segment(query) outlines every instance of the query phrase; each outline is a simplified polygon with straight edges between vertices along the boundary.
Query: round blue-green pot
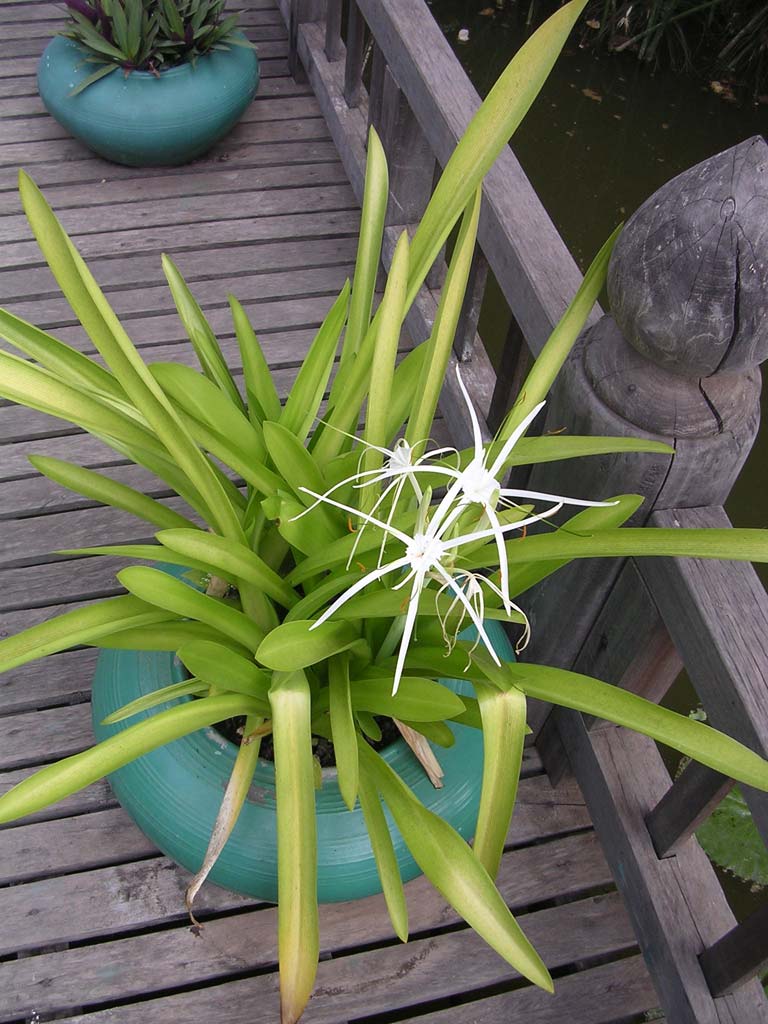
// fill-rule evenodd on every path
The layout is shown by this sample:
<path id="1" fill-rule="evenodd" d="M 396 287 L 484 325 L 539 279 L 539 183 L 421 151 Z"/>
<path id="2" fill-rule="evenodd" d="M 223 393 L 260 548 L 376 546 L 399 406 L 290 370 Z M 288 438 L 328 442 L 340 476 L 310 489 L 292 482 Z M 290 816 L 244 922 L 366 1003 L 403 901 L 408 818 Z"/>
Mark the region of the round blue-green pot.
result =
<path id="1" fill-rule="evenodd" d="M 181 165 L 201 155 L 230 131 L 255 96 L 259 80 L 259 62 L 253 49 L 235 45 L 226 50 L 215 50 L 198 58 L 194 65 L 187 63 L 162 71 L 158 77 L 148 72 L 134 71 L 127 75 L 119 68 L 73 97 L 69 92 L 94 71 L 94 65 L 84 63 L 85 52 L 73 41 L 57 35 L 46 47 L 38 67 L 38 90 L 48 111 L 67 131 L 98 154 L 114 162 L 132 166 Z"/>
<path id="2" fill-rule="evenodd" d="M 109 776 L 109 781 L 120 803 L 157 847 L 192 873 L 200 868 L 225 788 L 236 758 L 236 746 L 208 727 L 147 754 Z M 360 804 L 351 813 L 341 799 L 335 769 L 323 769 L 323 785 L 316 795 L 318 850 L 318 898 L 320 902 L 348 901 L 382 891 Z M 210 876 L 210 880 L 231 890 L 272 902 L 277 901 L 277 860 L 274 764 L 260 759 L 247 800 L 236 825 Z M 443 789 L 435 789 L 402 739 L 383 750 L 383 756 L 429 809 L 441 816 L 468 840 L 474 835 L 480 796 L 483 750 L 481 731 L 454 724 L 455 745 L 436 750 L 445 775 Z M 136 721 L 169 707 L 170 703 L 111 726 L 101 724 L 105 717 L 127 702 L 184 678 L 184 670 L 171 653 L 106 650 L 100 654 L 93 687 L 93 726 L 98 741 L 114 735 Z M 403 881 L 416 877 L 420 872 L 385 807 Z M 467 683 L 443 680 L 457 692 L 472 693 Z M 502 630 L 497 642 L 507 644 Z"/>

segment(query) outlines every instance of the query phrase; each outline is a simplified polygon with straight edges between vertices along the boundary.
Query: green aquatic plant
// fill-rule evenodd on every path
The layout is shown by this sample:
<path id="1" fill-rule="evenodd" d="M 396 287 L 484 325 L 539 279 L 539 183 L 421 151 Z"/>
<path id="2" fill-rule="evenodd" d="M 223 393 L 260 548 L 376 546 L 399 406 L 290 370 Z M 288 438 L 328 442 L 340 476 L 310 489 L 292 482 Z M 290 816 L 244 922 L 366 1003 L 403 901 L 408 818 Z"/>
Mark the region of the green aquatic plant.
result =
<path id="1" fill-rule="evenodd" d="M 180 512 L 98 472 L 60 460 L 37 458 L 33 463 L 44 475 L 90 498 L 133 513 L 156 528 L 155 543 L 70 549 L 62 555 L 115 555 L 185 567 L 189 580 L 178 579 L 150 565 L 132 565 L 117 574 L 128 593 L 71 611 L 0 642 L 0 672 L 82 643 L 104 648 L 174 650 L 190 679 L 116 711 L 114 721 L 183 694 L 189 698 L 80 753 L 48 765 L 0 797 L 0 823 L 41 809 L 166 742 L 234 716 L 245 718 L 244 735 L 205 858 L 187 893 L 190 902 L 229 836 L 245 799 L 263 735 L 272 732 L 276 772 L 280 980 L 283 1022 L 298 1020 L 314 985 L 319 946 L 313 735 L 332 740 L 343 801 L 362 806 L 394 930 L 404 940 L 409 931 L 403 885 L 382 810 L 383 801 L 422 871 L 471 926 L 523 976 L 551 991 L 551 976 L 493 885 L 515 803 L 530 696 L 631 727 L 749 785 L 768 789 L 767 762 L 729 737 L 599 680 L 550 667 L 504 661 L 483 625 L 496 618 L 525 636 L 524 591 L 572 559 L 640 555 L 768 560 L 768 532 L 623 528 L 642 500 L 632 495 L 597 495 L 592 502 L 512 490 L 503 483 L 510 466 L 613 452 L 671 452 L 662 442 L 629 439 L 525 435 L 600 293 L 615 235 L 599 253 L 493 441 L 457 452 L 427 445 L 463 302 L 479 221 L 482 179 L 538 92 L 584 3 L 576 0 L 559 10 L 521 49 L 475 116 L 450 159 L 414 236 L 398 241 L 382 301 L 372 314 L 388 194 L 387 162 L 375 131 L 370 133 L 362 223 L 355 276 L 334 301 L 282 403 L 248 316 L 234 298 L 230 305 L 244 372 L 239 387 L 197 302 L 171 260 L 163 258 L 166 279 L 202 369 L 144 361 L 32 179 L 20 175 L 23 207 L 45 258 L 104 365 L 5 311 L 0 311 L 0 335 L 22 355 L 0 351 L 0 395 L 83 428 L 160 479 L 183 501 Z M 391 717 L 412 740 L 452 743 L 448 722 L 483 730 L 485 755 L 474 847 L 426 807 L 368 743 L 373 714 Z M 459 227 L 431 335 L 398 360 L 403 320 L 454 226 Z M 543 533 L 528 533 L 527 525 L 544 527 L 568 502 L 587 506 Z M 475 696 L 460 696 L 437 681 L 446 675 L 470 682 Z M 479 643 L 457 635 L 466 620 L 475 624 Z"/>

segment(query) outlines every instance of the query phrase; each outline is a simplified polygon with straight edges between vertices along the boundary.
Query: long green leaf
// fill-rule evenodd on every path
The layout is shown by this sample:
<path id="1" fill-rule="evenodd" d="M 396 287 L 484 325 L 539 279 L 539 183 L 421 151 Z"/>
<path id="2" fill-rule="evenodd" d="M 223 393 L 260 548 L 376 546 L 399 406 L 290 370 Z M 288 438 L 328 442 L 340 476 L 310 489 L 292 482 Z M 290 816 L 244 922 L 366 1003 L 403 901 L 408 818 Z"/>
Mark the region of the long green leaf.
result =
<path id="1" fill-rule="evenodd" d="M 273 630 L 263 641 L 256 651 L 256 660 L 271 669 L 289 672 L 311 666 L 360 643 L 358 630 L 350 623 L 328 621 L 313 630 L 314 621 L 299 620 L 284 623 Z"/>
<path id="2" fill-rule="evenodd" d="M 597 300 L 606 278 L 609 259 L 620 230 L 616 229 L 602 247 L 588 269 L 575 296 L 553 331 L 530 371 L 520 391 L 519 397 L 505 419 L 494 441 L 489 458 L 491 463 L 507 439 L 535 406 L 544 400 L 580 333 L 594 304 Z"/>
<path id="3" fill-rule="evenodd" d="M 266 451 L 260 431 L 254 427 L 238 405 L 234 404 L 227 394 L 208 378 L 186 365 L 169 362 L 150 363 L 151 372 L 169 398 L 190 417 L 199 421 L 215 432 L 227 438 L 231 444 L 240 450 L 243 459 L 264 462 Z"/>
<path id="4" fill-rule="evenodd" d="M 244 404 L 223 356 L 215 336 L 200 307 L 175 264 L 167 254 L 162 255 L 162 265 L 175 305 L 206 376 L 227 396 L 234 407 L 241 412 L 245 411 Z"/>
<path id="5" fill-rule="evenodd" d="M 19 634 L 0 640 L 0 672 L 4 672 L 46 655 L 66 650 L 79 644 L 90 643 L 109 633 L 133 627 L 140 627 L 174 618 L 168 612 L 131 596 L 118 596 L 68 612 L 32 627 Z"/>
<path id="6" fill-rule="evenodd" d="M 12 354 L 0 351 L 0 396 L 79 426 L 92 433 L 109 438 L 113 437 L 128 444 L 151 450 L 157 443 L 151 433 L 139 422 L 111 408 L 99 399 L 60 379 L 48 371 Z"/>
<path id="7" fill-rule="evenodd" d="M 8 822 L 40 810 L 89 785 L 151 750 L 204 727 L 229 718 L 255 712 L 254 702 L 238 694 L 203 698 L 172 707 L 123 730 L 89 749 L 41 769 L 0 797 L 0 823 Z"/>
<path id="8" fill-rule="evenodd" d="M 191 678 L 178 683 L 171 684 L 144 695 L 122 706 L 102 720 L 102 725 L 116 724 L 143 711 L 150 710 L 160 704 L 176 700 L 180 697 L 207 694 L 209 687 L 208 683 L 196 678 Z"/>
<path id="9" fill-rule="evenodd" d="M 62 380 L 75 387 L 98 392 L 124 400 L 126 396 L 113 375 L 93 360 L 47 333 L 17 317 L 6 310 L 0 308 L 0 337 L 35 360 Z"/>
<path id="10" fill-rule="evenodd" d="M 475 682 L 482 722 L 484 759 L 482 788 L 474 846 L 474 853 L 493 879 L 497 875 L 516 799 L 526 731 L 526 700 L 522 691 L 513 686 L 502 692 L 495 687 Z"/>
<path id="11" fill-rule="evenodd" d="M 529 664 L 509 663 L 497 668 L 483 652 L 475 651 L 474 660 L 491 681 L 497 680 L 503 687 L 516 686 L 528 696 L 600 717 L 649 736 L 738 781 L 768 791 L 768 761 L 731 738 L 705 724 L 676 713 L 620 688 L 580 674 L 559 669 Z"/>
<path id="12" fill-rule="evenodd" d="M 768 561 L 768 532 L 764 530 L 727 528 L 686 529 L 680 528 L 622 528 L 601 530 L 579 536 L 562 530 L 551 534 L 532 536 L 506 543 L 506 549 L 510 564 L 561 558 L 665 556 L 764 562 Z M 471 558 L 469 568 L 475 563 Z"/>
<path id="13" fill-rule="evenodd" d="M 117 575 L 119 581 L 131 593 L 145 601 L 182 617 L 196 619 L 213 627 L 254 652 L 265 637 L 255 622 L 241 612 L 221 601 L 203 594 L 180 581 L 156 569 L 143 566 L 133 566 L 122 570 Z"/>
<path id="14" fill-rule="evenodd" d="M 84 642 L 99 648 L 141 651 L 177 651 L 185 644 L 191 641 L 204 640 L 223 645 L 244 656 L 252 656 L 252 652 L 213 627 L 203 622 L 191 620 L 179 620 L 152 624 L 138 628 L 127 628 L 100 636 L 97 640 Z"/>
<path id="15" fill-rule="evenodd" d="M 379 325 L 376 348 L 373 357 L 364 432 L 363 438 L 366 446 L 361 465 L 362 470 L 368 472 L 382 469 L 383 455 L 380 449 L 386 444 L 395 363 L 404 316 L 404 309 L 408 272 L 409 247 L 407 232 L 403 231 L 398 239 L 379 313 Z M 360 490 L 359 503 L 363 511 L 370 512 L 378 496 L 374 487 L 367 487 Z"/>
<path id="16" fill-rule="evenodd" d="M 158 438 L 201 494 L 216 517 L 216 522 L 222 532 L 239 539 L 242 534 L 238 518 L 210 464 L 185 429 L 162 390 L 157 384 L 105 298 L 82 258 L 64 231 L 34 182 L 22 171 L 18 182 L 25 212 L 42 251 L 65 296 L 88 334 L 130 399 L 148 422 Z"/>
<path id="17" fill-rule="evenodd" d="M 351 699 L 353 708 L 365 710 L 377 715 L 394 717 L 410 722 L 428 722 L 453 718 L 465 711 L 464 700 L 447 687 L 432 679 L 410 675 L 403 677 L 397 695 L 392 695 L 392 674 L 374 676 L 375 666 L 365 677 L 351 681 Z"/>
<path id="18" fill-rule="evenodd" d="M 280 424 L 291 432 L 301 441 L 305 439 L 317 415 L 329 378 L 342 329 L 346 320 L 350 287 L 347 281 L 323 322 L 300 369 L 279 419 Z"/>
<path id="19" fill-rule="evenodd" d="M 270 675 L 257 667 L 252 660 L 243 657 L 223 645 L 203 640 L 193 640 L 182 645 L 177 652 L 177 656 L 192 674 L 221 690 L 238 692 L 251 697 L 263 705 L 262 712 L 267 715 L 269 711 L 268 697 L 271 680 Z"/>
<path id="20" fill-rule="evenodd" d="M 265 419 L 275 421 L 280 417 L 281 405 L 267 362 L 246 313 L 237 299 L 230 295 L 229 299 L 230 307 L 243 366 L 249 417 L 255 427 Z"/>
<path id="21" fill-rule="evenodd" d="M 295 604 L 297 599 L 295 591 L 255 553 L 245 546 L 229 539 L 196 530 L 161 530 L 156 536 L 162 545 L 178 555 L 189 558 L 197 564 L 205 564 L 217 574 L 230 581 L 244 579 L 287 609 Z"/>
<path id="22" fill-rule="evenodd" d="M 328 665 L 329 686 L 328 691 L 331 732 L 341 795 L 350 811 L 354 810 L 358 792 L 359 770 L 357 743 L 357 732 L 352 706 L 349 672 L 349 654 L 345 652 L 331 658 Z M 317 715 L 317 708 L 313 708 L 313 712 Z"/>
<path id="23" fill-rule="evenodd" d="M 337 379 L 332 390 L 332 403 L 343 390 L 344 375 L 349 363 L 356 355 L 369 326 L 380 257 L 387 205 L 389 196 L 389 177 L 385 153 L 375 129 L 371 125 L 368 135 L 366 169 L 360 229 L 348 320 Z"/>
<path id="24" fill-rule="evenodd" d="M 317 897 L 317 844 L 311 728 L 311 702 L 309 686 L 302 671 L 275 674 L 270 693 L 272 712 L 277 813 L 278 873 L 278 946 L 280 973 L 281 1024 L 296 1024 L 306 1005 L 314 984 L 319 954 L 319 931 Z"/>
<path id="25" fill-rule="evenodd" d="M 408 423 L 405 437 L 412 447 L 418 445 L 418 455 L 422 452 L 429 436 L 452 349 L 455 335 L 464 300 L 476 241 L 482 197 L 482 188 L 478 187 L 471 199 L 462 218 L 458 236 L 441 294 L 437 312 L 430 339 L 426 343 L 429 353 L 423 364 L 421 375 L 414 398 L 414 404 Z"/>
<path id="26" fill-rule="evenodd" d="M 362 741 L 359 745 L 361 763 L 370 774 L 388 806 L 397 826 L 419 866 L 441 894 L 485 941 L 526 978 L 548 991 L 553 991 L 552 981 L 545 966 L 515 920 L 485 869 L 459 834 L 437 815 L 425 808 L 408 787 L 380 756 Z"/>
<path id="27" fill-rule="evenodd" d="M 395 933 L 405 943 L 408 938 L 408 921 L 407 908 L 402 880 L 390 830 L 385 817 L 379 793 L 364 771 L 359 778 L 359 789 L 360 803 L 374 856 L 387 908 Z"/>
<path id="28" fill-rule="evenodd" d="M 86 497 L 126 511 L 162 529 L 187 528 L 199 532 L 197 525 L 179 513 L 131 487 L 112 480 L 100 473 L 57 458 L 33 455 L 29 457 L 30 463 L 41 473 L 58 484 Z"/>

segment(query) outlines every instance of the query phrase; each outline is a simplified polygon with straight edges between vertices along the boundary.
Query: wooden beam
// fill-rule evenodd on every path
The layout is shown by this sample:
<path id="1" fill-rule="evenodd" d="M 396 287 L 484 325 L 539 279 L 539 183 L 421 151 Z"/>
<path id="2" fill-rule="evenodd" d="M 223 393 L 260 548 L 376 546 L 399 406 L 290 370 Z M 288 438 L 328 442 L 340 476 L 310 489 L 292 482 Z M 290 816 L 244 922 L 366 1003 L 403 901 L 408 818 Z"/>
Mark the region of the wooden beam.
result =
<path id="1" fill-rule="evenodd" d="M 701 955 L 700 961 L 713 995 L 720 996 L 736 991 L 742 985 L 759 976 L 768 965 L 768 903 L 764 903 L 761 907 Z"/>
<path id="2" fill-rule="evenodd" d="M 768 757 L 768 651 L 765 640 L 768 630 L 768 595 L 750 563 L 706 559 L 638 559 L 638 566 L 650 590 L 712 724 L 763 755 Z M 651 518 L 651 525 L 661 527 L 728 528 L 731 524 L 722 508 L 657 511 Z M 768 844 L 768 794 L 743 786 L 743 792 L 764 841 Z"/>
<path id="3" fill-rule="evenodd" d="M 589 731 L 578 713 L 557 709 L 555 713 L 558 727 L 618 887 L 624 898 L 666 1015 L 675 1024 L 767 1024 L 768 1006 L 759 981 L 750 981 L 736 991 L 716 1000 L 711 995 L 698 958 L 704 949 L 733 928 L 734 920 L 711 864 L 696 843 L 689 844 L 675 857 L 659 860 L 645 824 L 646 816 L 669 788 L 670 780 L 654 742 L 647 738 L 616 727 Z"/>
<path id="4" fill-rule="evenodd" d="M 646 823 L 658 856 L 662 858 L 675 855 L 733 787 L 733 780 L 692 760 L 664 796 L 646 818 Z"/>

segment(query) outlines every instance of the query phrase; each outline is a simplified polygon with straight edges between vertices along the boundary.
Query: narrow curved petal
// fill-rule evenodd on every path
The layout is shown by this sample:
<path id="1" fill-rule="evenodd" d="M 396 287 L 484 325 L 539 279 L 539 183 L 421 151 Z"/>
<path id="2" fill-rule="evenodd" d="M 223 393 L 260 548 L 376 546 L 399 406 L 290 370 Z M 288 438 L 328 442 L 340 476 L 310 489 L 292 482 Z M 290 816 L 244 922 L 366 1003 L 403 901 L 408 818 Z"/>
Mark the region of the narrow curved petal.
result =
<path id="1" fill-rule="evenodd" d="M 496 459 L 490 469 L 491 475 L 496 476 L 501 470 L 515 445 L 525 432 L 530 424 L 546 403 L 543 401 L 533 409 L 515 429 L 505 443 Z"/>
<path id="2" fill-rule="evenodd" d="M 404 557 L 370 572 L 358 580 L 338 597 L 314 623 L 310 628 L 311 630 L 322 624 L 339 608 L 359 592 L 371 583 L 381 578 L 391 571 L 396 571 L 409 563 L 408 557 Z"/>
<path id="3" fill-rule="evenodd" d="M 437 564 L 434 569 L 446 583 L 450 589 L 454 592 L 468 613 L 484 644 L 497 665 L 501 663 L 485 630 L 482 620 L 476 613 L 474 608 L 462 589 L 456 581 L 448 573 L 441 565 Z"/>
<path id="4" fill-rule="evenodd" d="M 299 490 L 311 496 L 360 518 L 375 525 L 391 535 L 396 537 L 407 546 L 411 542 L 411 538 L 401 531 L 372 516 L 346 504 L 336 501 L 323 495 L 319 495 L 310 489 L 302 486 Z"/>

